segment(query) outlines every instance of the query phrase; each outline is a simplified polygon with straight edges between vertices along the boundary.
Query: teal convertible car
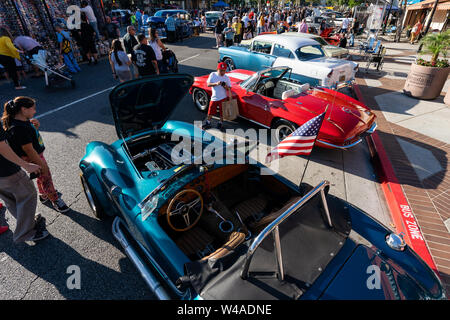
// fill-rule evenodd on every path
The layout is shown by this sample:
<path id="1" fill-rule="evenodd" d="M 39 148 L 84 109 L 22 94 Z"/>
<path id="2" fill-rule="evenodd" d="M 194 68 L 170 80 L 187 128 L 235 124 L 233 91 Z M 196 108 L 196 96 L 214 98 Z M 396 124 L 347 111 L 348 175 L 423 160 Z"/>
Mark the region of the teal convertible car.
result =
<path id="1" fill-rule="evenodd" d="M 191 75 L 172 74 L 142 78 L 122 83 L 113 89 L 110 95 L 111 107 L 119 139 L 111 145 L 96 141 L 89 143 L 79 165 L 81 172 L 81 182 L 88 202 L 95 215 L 100 219 L 111 218 L 113 233 L 158 299 L 446 299 L 439 278 L 404 242 L 401 238 L 357 208 L 343 200 L 328 194 L 329 183 L 324 181 L 313 188 L 305 185 L 300 188 L 277 174 L 267 175 L 268 169 L 260 163 L 250 161 L 245 148 L 241 153 L 235 150 L 243 145 L 233 143 L 226 144 L 190 124 L 168 120 L 171 113 L 189 90 L 193 82 Z M 196 150 L 207 150 L 214 143 L 215 162 L 196 156 Z M 191 141 L 180 146 L 179 140 Z M 226 148 L 222 158 L 217 155 Z M 226 154 L 227 162 L 222 161 Z"/>

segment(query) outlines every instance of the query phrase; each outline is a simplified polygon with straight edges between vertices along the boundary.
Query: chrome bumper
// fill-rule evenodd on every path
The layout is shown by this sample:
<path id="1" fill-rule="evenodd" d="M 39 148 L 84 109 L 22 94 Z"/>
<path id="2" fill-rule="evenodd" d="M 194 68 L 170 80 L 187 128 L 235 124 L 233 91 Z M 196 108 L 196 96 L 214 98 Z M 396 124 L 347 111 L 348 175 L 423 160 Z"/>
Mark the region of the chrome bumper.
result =
<path id="1" fill-rule="evenodd" d="M 359 139 L 352 143 L 348 145 L 341 146 L 339 145 L 335 145 L 328 142 L 323 141 L 319 139 L 317 139 L 317 141 L 324 145 L 334 148 L 344 150 L 346 150 L 353 147 L 362 142 L 363 138 L 371 134 L 375 131 L 377 127 L 377 123 L 375 121 L 370 128 L 359 136 Z"/>

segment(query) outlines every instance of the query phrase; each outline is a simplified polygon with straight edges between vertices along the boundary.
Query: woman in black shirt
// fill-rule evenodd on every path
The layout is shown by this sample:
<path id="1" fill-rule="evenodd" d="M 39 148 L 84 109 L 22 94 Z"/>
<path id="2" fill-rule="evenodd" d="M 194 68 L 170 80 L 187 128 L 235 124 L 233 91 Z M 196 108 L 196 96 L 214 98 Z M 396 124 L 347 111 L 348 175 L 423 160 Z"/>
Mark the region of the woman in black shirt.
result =
<path id="1" fill-rule="evenodd" d="M 16 154 L 25 160 L 36 164 L 40 166 L 42 170 L 41 174 L 37 179 L 37 183 L 40 195 L 39 198 L 42 203 L 49 201 L 52 203 L 54 209 L 60 212 L 65 212 L 69 210 L 68 206 L 64 202 L 59 196 L 54 186 L 51 174 L 43 154 L 45 147 L 41 136 L 38 130 L 40 122 L 33 118 L 36 112 L 36 105 L 34 100 L 28 97 L 17 97 L 6 104 L 2 119 L 4 129 L 7 131 L 9 144 Z"/>
<path id="2" fill-rule="evenodd" d="M 219 48 L 222 44 L 222 37 L 223 27 L 221 19 L 218 19 L 214 28 L 214 32 L 216 39 L 216 48 Z"/>

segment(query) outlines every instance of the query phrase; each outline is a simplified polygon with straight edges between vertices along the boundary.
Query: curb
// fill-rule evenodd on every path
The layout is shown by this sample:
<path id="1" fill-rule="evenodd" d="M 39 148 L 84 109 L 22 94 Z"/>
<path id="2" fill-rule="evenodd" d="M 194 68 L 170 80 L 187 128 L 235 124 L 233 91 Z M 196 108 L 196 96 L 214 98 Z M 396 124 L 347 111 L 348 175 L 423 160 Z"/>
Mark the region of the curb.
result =
<path id="1" fill-rule="evenodd" d="M 424 261 L 438 276 L 438 271 L 422 234 L 419 226 L 410 207 L 396 176 L 393 168 L 377 132 L 365 138 L 369 146 L 370 152 L 387 204 L 397 232 L 404 234 L 405 241 Z M 358 100 L 365 103 L 358 84 L 354 83 L 353 88 Z"/>

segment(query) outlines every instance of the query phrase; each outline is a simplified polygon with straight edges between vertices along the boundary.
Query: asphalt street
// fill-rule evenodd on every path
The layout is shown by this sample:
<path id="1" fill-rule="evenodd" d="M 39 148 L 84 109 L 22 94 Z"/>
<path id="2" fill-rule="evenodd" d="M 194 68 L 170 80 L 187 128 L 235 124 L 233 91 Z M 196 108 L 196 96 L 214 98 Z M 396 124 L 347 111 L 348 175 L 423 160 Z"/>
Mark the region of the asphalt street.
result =
<path id="1" fill-rule="evenodd" d="M 37 100 L 37 116 L 42 124 L 40 130 L 46 146 L 45 154 L 54 178 L 55 185 L 71 209 L 67 214 L 60 214 L 48 207 L 39 203 L 38 210 L 47 220 L 48 229 L 51 235 L 48 239 L 36 244 L 28 243 L 17 245 L 13 244 L 11 231 L 0 236 L 0 299 L 153 299 L 140 275 L 111 234 L 111 220 L 101 222 L 93 216 L 85 199 L 79 180 L 78 162 L 84 154 L 86 144 L 95 140 L 111 143 L 117 139 L 109 105 L 108 94 L 117 83 L 112 77 L 108 61 L 103 58 L 97 66 L 81 65 L 82 72 L 75 75 L 76 88 L 44 89 L 44 79 L 27 79 L 24 83 L 28 89 L 18 92 L 13 90 L 10 83 L 0 82 L 0 105 L 19 94 L 30 96 Z M 389 227 L 390 221 L 369 157 L 369 151 L 364 143 L 349 151 L 314 149 L 304 182 L 315 184 L 326 178 L 332 185 L 330 192 L 361 208 Z M 180 63 L 180 72 L 191 74 L 195 76 L 207 74 L 214 70 L 217 64 L 218 55 L 213 35 L 209 33 L 177 44 L 167 44 L 175 52 Z M 189 94 L 182 101 L 173 114 L 173 119 L 191 122 L 203 119 L 205 115 L 196 109 Z M 299 182 L 306 159 L 296 157 L 287 157 L 281 166 L 281 173 L 294 182 Z M 66 282 L 69 276 L 67 268 L 73 265 L 79 266 L 81 273 L 81 289 L 68 289 Z M 14 231 L 15 219 L 3 208 L 0 212 L 0 224 L 8 224 Z M 256 128 L 253 124 L 242 119 L 226 124 L 226 128 Z"/>

